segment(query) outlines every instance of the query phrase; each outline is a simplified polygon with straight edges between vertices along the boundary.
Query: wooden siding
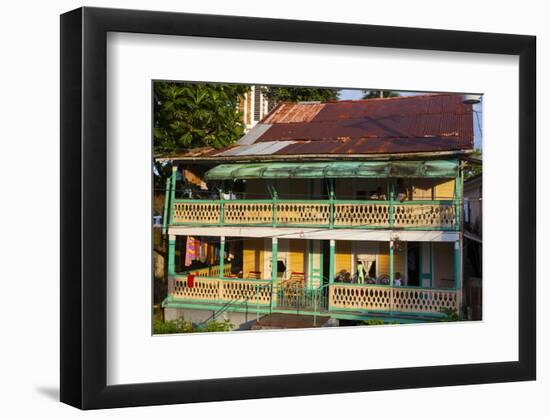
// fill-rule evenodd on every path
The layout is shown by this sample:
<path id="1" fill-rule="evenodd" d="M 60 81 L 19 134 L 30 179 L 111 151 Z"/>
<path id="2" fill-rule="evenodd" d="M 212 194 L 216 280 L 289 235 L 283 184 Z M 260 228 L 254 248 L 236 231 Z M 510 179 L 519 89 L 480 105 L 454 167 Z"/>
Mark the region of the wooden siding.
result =
<path id="1" fill-rule="evenodd" d="M 262 271 L 262 278 L 266 278 L 263 275 L 264 255 L 263 245 L 264 247 L 263 239 L 246 239 L 243 243 L 243 275 L 246 279 L 251 271 Z"/>
<path id="2" fill-rule="evenodd" d="M 433 285 L 437 288 L 450 288 L 454 287 L 454 243 L 433 243 L 433 262 L 434 266 L 433 277 L 434 280 Z"/>
<path id="3" fill-rule="evenodd" d="M 455 182 L 454 178 L 449 180 L 436 184 L 434 188 L 434 198 L 440 200 L 450 200 L 454 199 L 455 191 Z"/>
<path id="4" fill-rule="evenodd" d="M 351 273 L 351 241 L 336 241 L 335 267 L 335 274 L 337 274 L 343 270 Z"/>
<path id="5" fill-rule="evenodd" d="M 307 247 L 306 245 L 307 241 L 305 240 L 296 240 L 294 239 L 289 241 L 289 271 L 290 273 L 294 272 L 305 273 L 307 269 L 305 264 Z"/>
<path id="6" fill-rule="evenodd" d="M 416 179 L 413 184 L 413 199 L 418 200 L 431 200 L 433 197 L 434 189 L 433 184 L 433 180 L 429 179 Z"/>

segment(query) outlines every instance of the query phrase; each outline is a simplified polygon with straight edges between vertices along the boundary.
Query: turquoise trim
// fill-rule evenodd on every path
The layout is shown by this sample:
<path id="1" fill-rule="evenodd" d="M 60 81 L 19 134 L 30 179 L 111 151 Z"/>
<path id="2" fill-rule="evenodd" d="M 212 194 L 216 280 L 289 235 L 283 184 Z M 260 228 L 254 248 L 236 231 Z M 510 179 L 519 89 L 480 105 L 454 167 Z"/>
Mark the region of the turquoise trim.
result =
<path id="1" fill-rule="evenodd" d="M 335 241 L 331 240 L 329 244 L 329 284 L 330 284 L 334 283 L 335 269 Z"/>
<path id="2" fill-rule="evenodd" d="M 174 275 L 175 273 L 175 255 L 176 237 L 174 236 L 169 236 L 168 247 L 168 275 L 169 277 Z"/>
<path id="3" fill-rule="evenodd" d="M 169 208 L 171 207 L 170 200 L 170 185 L 171 181 L 170 178 L 166 178 L 165 195 L 164 207 L 163 216 L 163 225 L 162 227 L 163 233 L 166 233 L 168 221 Z"/>
<path id="4" fill-rule="evenodd" d="M 173 224 L 174 222 L 173 214 L 175 198 L 175 194 L 177 175 L 177 169 L 176 167 L 172 167 L 171 186 L 170 192 L 172 204 L 171 203 L 170 218 L 170 224 Z"/>
<path id="5" fill-rule="evenodd" d="M 389 253 L 390 269 L 390 287 L 394 287 L 394 247 L 393 242 L 390 241 Z"/>
<path id="6" fill-rule="evenodd" d="M 224 278 L 224 274 L 225 252 L 225 237 L 221 236 L 223 237 L 220 237 L 220 255 L 219 267 L 220 269 L 219 274 L 219 278 L 222 279 Z"/>

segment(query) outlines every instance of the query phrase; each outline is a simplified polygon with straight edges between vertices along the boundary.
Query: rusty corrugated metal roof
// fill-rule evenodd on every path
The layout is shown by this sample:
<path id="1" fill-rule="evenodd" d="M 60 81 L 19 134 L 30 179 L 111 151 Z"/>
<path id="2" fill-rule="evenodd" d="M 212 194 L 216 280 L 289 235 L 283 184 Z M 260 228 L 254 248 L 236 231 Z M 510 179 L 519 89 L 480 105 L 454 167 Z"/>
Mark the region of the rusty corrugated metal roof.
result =
<path id="1" fill-rule="evenodd" d="M 193 150 L 184 157 L 224 157 L 255 156 L 254 149 L 259 150 L 258 157 L 273 156 L 288 157 L 322 155 L 329 157 L 367 155 L 468 151 L 473 149 L 473 114 L 471 106 L 462 102 L 462 94 L 433 94 L 429 95 L 363 100 L 337 101 L 324 103 L 280 103 L 237 144 L 223 149 L 209 149 Z M 267 146 L 258 146 L 263 142 Z"/>
<path id="2" fill-rule="evenodd" d="M 274 152 L 275 155 L 348 154 L 371 154 L 465 150 L 473 148 L 473 115 L 471 106 L 462 103 L 462 96 L 457 94 L 436 94 L 432 95 L 363 100 L 343 101 L 324 103 L 281 103 L 261 122 L 271 126 L 256 137 L 256 142 L 291 141 L 296 142 Z"/>

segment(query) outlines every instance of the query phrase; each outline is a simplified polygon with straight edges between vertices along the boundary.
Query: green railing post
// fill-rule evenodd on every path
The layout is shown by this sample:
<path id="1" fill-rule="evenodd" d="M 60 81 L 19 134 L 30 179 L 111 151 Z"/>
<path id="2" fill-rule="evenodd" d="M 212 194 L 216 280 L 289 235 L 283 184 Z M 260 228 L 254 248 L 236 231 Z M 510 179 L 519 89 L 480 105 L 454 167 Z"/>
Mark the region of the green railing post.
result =
<path id="1" fill-rule="evenodd" d="M 275 236 L 272 239 L 272 269 L 271 286 L 270 309 L 270 313 L 273 309 L 274 295 L 274 290 L 276 287 L 277 278 L 278 260 L 278 240 Z"/>
<path id="2" fill-rule="evenodd" d="M 224 265 L 225 245 L 225 236 L 221 236 L 220 239 L 220 259 L 219 266 L 220 270 L 219 273 L 219 278 L 222 279 L 224 278 Z"/>
<path id="3" fill-rule="evenodd" d="M 170 196 L 171 194 L 170 215 L 170 224 L 173 224 L 174 222 L 173 216 L 175 199 L 176 182 L 177 174 L 177 167 L 173 165 L 172 169 L 171 184 Z"/>
<path id="4" fill-rule="evenodd" d="M 329 219 L 329 228 L 332 229 L 334 228 L 334 191 L 332 187 L 331 186 L 329 197 L 329 210 L 330 214 Z"/>
<path id="5" fill-rule="evenodd" d="M 393 181 L 389 184 L 390 189 L 389 196 L 390 197 L 389 202 L 389 224 L 390 228 L 394 228 L 394 209 L 395 211 L 394 205 L 395 193 L 395 189 Z"/>
<path id="6" fill-rule="evenodd" d="M 176 239 L 176 235 L 169 235 L 168 248 L 168 276 L 170 277 L 174 275 L 175 273 L 175 255 Z"/>
<path id="7" fill-rule="evenodd" d="M 224 214 L 225 208 L 224 209 L 225 203 L 222 190 L 219 191 L 220 207 L 220 225 L 223 226 L 224 224 L 224 218 L 225 212 Z"/>
<path id="8" fill-rule="evenodd" d="M 394 288 L 394 241 L 390 240 L 389 247 L 389 251 L 390 271 L 390 287 Z"/>
<path id="9" fill-rule="evenodd" d="M 335 270 L 335 240 L 330 240 L 329 249 L 329 284 L 333 284 L 334 280 Z"/>
<path id="10" fill-rule="evenodd" d="M 272 217 L 273 215 L 272 222 L 272 226 L 275 227 L 277 226 L 277 203 L 278 197 L 277 192 L 275 188 L 273 188 L 272 205 Z"/>
<path id="11" fill-rule="evenodd" d="M 168 217 L 169 213 L 170 201 L 170 182 L 171 184 L 170 177 L 166 179 L 165 197 L 164 206 L 163 221 L 163 225 L 162 229 L 164 235 L 165 234 L 167 229 Z"/>

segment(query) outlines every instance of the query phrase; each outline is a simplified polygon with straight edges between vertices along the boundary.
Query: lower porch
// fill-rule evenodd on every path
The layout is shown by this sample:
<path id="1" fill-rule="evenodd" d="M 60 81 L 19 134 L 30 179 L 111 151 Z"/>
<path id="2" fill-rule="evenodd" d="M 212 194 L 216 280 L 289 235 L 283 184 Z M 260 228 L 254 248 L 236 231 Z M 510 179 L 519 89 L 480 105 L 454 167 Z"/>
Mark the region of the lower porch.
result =
<path id="1" fill-rule="evenodd" d="M 347 240 L 331 240 L 235 237 L 192 236 L 171 236 L 169 251 L 169 267 L 168 296 L 162 305 L 166 308 L 178 308 L 211 310 L 213 318 L 227 312 L 243 312 L 261 315 L 278 313 L 360 320 L 383 318 L 387 321 L 410 322 L 441 320 L 450 312 L 459 313 L 461 306 L 461 265 L 460 241 L 402 241 L 396 238 L 389 241 Z"/>

